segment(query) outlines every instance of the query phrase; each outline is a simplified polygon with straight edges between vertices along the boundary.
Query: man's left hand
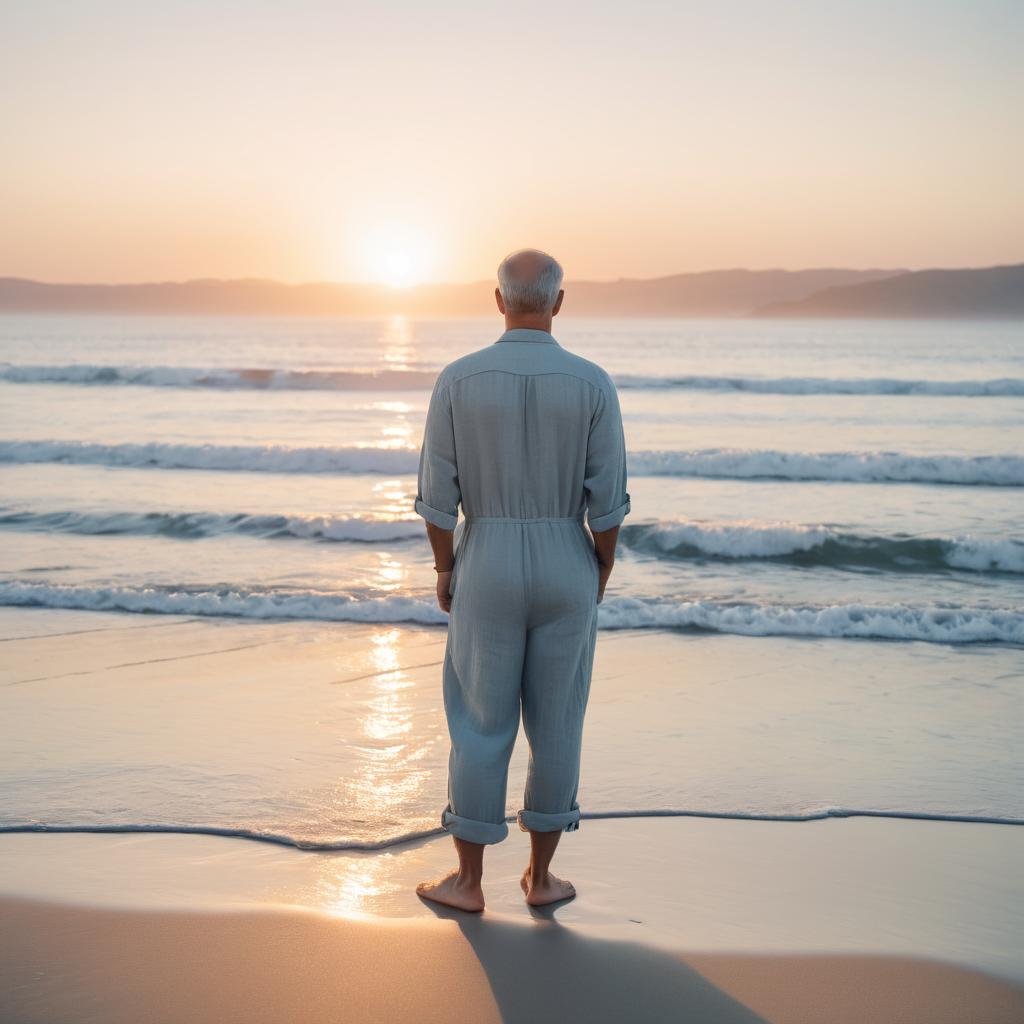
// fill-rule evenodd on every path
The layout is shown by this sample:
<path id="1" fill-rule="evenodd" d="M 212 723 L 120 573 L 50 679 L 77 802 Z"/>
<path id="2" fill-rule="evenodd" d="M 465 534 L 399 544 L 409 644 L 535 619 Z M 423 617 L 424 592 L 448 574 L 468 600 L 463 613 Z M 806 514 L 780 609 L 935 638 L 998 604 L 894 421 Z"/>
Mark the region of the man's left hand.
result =
<path id="1" fill-rule="evenodd" d="M 442 611 L 449 613 L 451 606 L 451 596 L 449 592 L 449 585 L 451 580 L 452 572 L 450 571 L 437 573 L 437 585 L 436 590 L 438 605 Z"/>

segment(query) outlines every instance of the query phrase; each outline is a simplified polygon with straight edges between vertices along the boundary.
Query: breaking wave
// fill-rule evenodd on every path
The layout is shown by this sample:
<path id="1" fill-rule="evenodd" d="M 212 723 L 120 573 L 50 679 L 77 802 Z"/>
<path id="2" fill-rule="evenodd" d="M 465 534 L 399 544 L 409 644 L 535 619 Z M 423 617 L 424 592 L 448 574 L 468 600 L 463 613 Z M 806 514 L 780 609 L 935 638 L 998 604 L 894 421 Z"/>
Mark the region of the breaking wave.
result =
<path id="1" fill-rule="evenodd" d="M 827 606 L 743 604 L 739 603 L 611 597 L 598 608 L 600 629 L 691 629 L 750 636 L 779 636 L 902 640 L 952 644 L 975 643 L 1024 644 L 1024 614 L 1021 610 L 930 606 L 840 604 Z M 243 587 L 208 589 L 168 586 L 145 587 L 66 585 L 13 581 L 0 584 L 0 605 L 259 619 L 294 619 L 347 622 L 443 624 L 448 618 L 426 597 L 362 597 L 313 591 L 278 591 Z"/>
<path id="2" fill-rule="evenodd" d="M 607 629 L 648 628 L 686 628 L 750 636 L 777 636 L 878 639 L 958 644 L 965 643 L 1024 643 L 1024 614 L 1020 610 L 929 606 L 842 604 L 827 606 L 799 606 L 742 604 L 711 601 L 670 601 L 615 597 L 601 605 L 600 626 Z"/>
<path id="3" fill-rule="evenodd" d="M 90 464 L 122 467 L 299 473 L 368 473 L 409 474 L 417 471 L 418 451 L 404 448 L 389 449 L 377 447 L 292 447 L 269 445 L 202 445 L 153 443 L 137 444 L 99 444 L 57 440 L 28 441 L 28 440 L 0 442 L 0 462 Z"/>
<path id="4" fill-rule="evenodd" d="M 58 366 L 28 366 L 8 365 L 0 368 L 0 379 L 13 383 L 60 383 L 90 385 L 129 385 L 155 387 L 239 390 L 354 390 L 358 391 L 431 390 L 438 372 L 413 369 L 355 370 L 302 370 L 251 368 L 197 368 L 193 367 L 81 365 Z"/>
<path id="5" fill-rule="evenodd" d="M 969 397 L 1009 397 L 1024 396 L 1024 379 L 1006 378 L 987 380 L 953 380 L 949 381 L 882 378 L 827 378 L 805 377 L 759 378 L 716 376 L 630 376 L 615 377 L 618 388 L 657 389 L 676 389 L 784 395 L 831 395 Z"/>
<path id="6" fill-rule="evenodd" d="M 1024 573 L 1024 541 L 1009 539 L 987 539 L 964 536 L 948 538 L 901 535 L 887 536 L 841 532 L 826 526 L 757 522 L 693 523 L 631 524 L 623 527 L 619 538 L 626 547 L 664 557 L 685 559 L 704 558 L 735 560 L 757 559 L 781 561 L 806 566 L 857 566 L 893 571 L 929 571 L 955 569 L 961 571 Z"/>
<path id="7" fill-rule="evenodd" d="M 1024 541 L 1000 538 L 884 536 L 843 532 L 827 526 L 745 521 L 706 523 L 684 521 L 624 525 L 619 538 L 625 547 L 658 557 L 675 559 L 772 560 L 809 567 L 865 567 L 894 572 L 962 571 L 1024 573 Z M 287 539 L 358 543 L 396 543 L 424 537 L 420 518 L 393 519 L 371 516 L 350 516 L 192 512 L 144 512 L 38 511 L 0 508 L 0 528 L 93 535 L 165 536 L 188 540 L 236 534 L 270 540 Z"/>
<path id="8" fill-rule="evenodd" d="M 634 475 L 848 482 L 893 482 L 1001 486 L 1024 486 L 1024 457 L 1008 455 L 981 456 L 915 455 L 896 452 L 795 452 L 741 449 L 709 449 L 700 451 L 654 451 L 631 453 L 628 470 Z"/>
<path id="9" fill-rule="evenodd" d="M 352 516 L 322 516 L 197 512 L 88 512 L 66 511 L 42 512 L 0 509 L 0 527 L 37 531 L 49 531 L 91 535 L 120 535 L 166 536 L 188 539 L 204 538 L 233 533 L 268 539 L 294 538 L 343 542 L 396 542 L 424 536 L 422 519 L 390 520 L 381 518 Z"/>
<path id="10" fill-rule="evenodd" d="M 711 449 L 694 451 L 642 451 L 629 454 L 630 475 L 817 481 L 894 482 L 1001 486 L 1024 486 L 1024 457 L 1009 455 L 980 456 L 916 455 L 893 452 L 795 452 L 741 449 Z M 297 473 L 364 473 L 413 474 L 418 467 L 418 450 L 409 448 L 249 445 L 134 443 L 108 444 L 58 440 L 14 440 L 0 442 L 0 462 L 94 464 L 111 466 Z"/>
<path id="11" fill-rule="evenodd" d="M 268 390 L 430 390 L 439 371 L 422 369 L 340 370 L 325 369 L 221 368 L 161 366 L 124 366 L 93 364 L 47 365 L 6 365 L 0 367 L 0 379 L 13 383 L 59 383 L 89 385 L 128 385 L 153 387 Z M 833 395 L 1009 397 L 1024 396 L 1024 378 L 1002 378 L 986 380 L 933 380 L 886 378 L 753 377 L 706 375 L 623 375 L 615 375 L 616 386 L 625 389 L 671 389 L 789 395 Z"/>
<path id="12" fill-rule="evenodd" d="M 13 582 L 0 583 L 0 605 L 216 617 L 237 617 L 255 619 L 289 619 L 348 622 L 441 624 L 447 622 L 447 615 L 441 612 L 432 600 L 394 595 L 370 598 L 314 591 L 278 591 L 249 587 L 206 589 L 169 586 L 95 586 Z"/>

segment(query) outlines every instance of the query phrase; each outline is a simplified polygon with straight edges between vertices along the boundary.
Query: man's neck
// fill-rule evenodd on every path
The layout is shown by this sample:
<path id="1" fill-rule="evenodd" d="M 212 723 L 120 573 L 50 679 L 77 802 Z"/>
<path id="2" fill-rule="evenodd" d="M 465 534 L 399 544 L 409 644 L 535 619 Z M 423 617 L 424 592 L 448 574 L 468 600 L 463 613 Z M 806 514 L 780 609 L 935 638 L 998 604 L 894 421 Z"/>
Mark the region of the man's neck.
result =
<path id="1" fill-rule="evenodd" d="M 550 333 L 552 325 L 552 315 L 548 314 L 505 314 L 505 330 L 528 329 L 542 331 Z"/>

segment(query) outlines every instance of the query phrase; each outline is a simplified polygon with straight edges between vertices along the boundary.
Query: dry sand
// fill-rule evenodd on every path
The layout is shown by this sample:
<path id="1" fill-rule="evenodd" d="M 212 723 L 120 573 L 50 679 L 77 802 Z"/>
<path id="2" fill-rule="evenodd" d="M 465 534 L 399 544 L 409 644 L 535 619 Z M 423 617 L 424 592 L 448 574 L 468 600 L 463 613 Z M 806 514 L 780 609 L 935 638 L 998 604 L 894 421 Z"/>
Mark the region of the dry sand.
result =
<path id="1" fill-rule="evenodd" d="M 863 1024 L 869 1021 L 932 1024 L 1018 1022 L 1024 1013 L 1024 993 L 997 979 L 960 967 L 904 957 L 672 954 L 635 944 L 589 938 L 550 922 L 533 929 L 502 920 L 451 914 L 431 922 L 342 920 L 320 912 L 275 908 L 234 912 L 122 911 L 2 900 L 0 1012 L 4 1021 L 198 1024 L 236 1022 L 406 1021 L 415 1022 L 675 1021 Z"/>
<path id="2" fill-rule="evenodd" d="M 440 1021 L 455 1022 L 638 1021 L 978 1024 L 1024 1021 L 1020 864 L 1024 830 L 1006 826 L 871 820 L 779 823 L 639 818 L 632 821 L 589 821 L 563 842 L 560 865 L 581 890 L 580 899 L 553 909 L 530 911 L 515 885 L 526 846 L 518 833 L 490 852 L 485 880 L 490 906 L 479 917 L 436 908 L 412 895 L 414 881 L 446 869 L 452 856 L 447 839 L 410 843 L 383 854 L 313 853 L 233 838 L 157 835 L 5 835 L 0 839 L 0 1020 L 6 1022 L 127 1022 Z"/>

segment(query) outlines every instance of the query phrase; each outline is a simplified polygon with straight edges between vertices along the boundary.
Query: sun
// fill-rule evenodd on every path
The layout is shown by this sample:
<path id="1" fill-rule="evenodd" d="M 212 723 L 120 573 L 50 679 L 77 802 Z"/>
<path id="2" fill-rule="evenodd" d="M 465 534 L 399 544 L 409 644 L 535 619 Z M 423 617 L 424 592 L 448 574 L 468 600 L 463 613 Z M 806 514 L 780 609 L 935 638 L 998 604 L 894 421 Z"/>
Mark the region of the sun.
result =
<path id="1" fill-rule="evenodd" d="M 364 264 L 367 273 L 374 281 L 396 287 L 407 287 L 421 282 L 428 268 L 429 258 L 429 241 L 425 232 L 411 225 L 381 225 L 367 232 L 364 245 Z"/>

